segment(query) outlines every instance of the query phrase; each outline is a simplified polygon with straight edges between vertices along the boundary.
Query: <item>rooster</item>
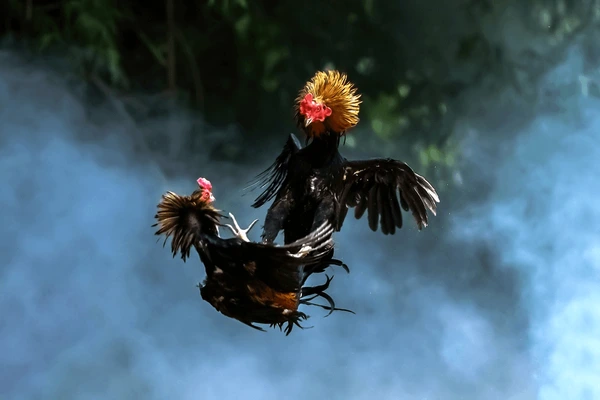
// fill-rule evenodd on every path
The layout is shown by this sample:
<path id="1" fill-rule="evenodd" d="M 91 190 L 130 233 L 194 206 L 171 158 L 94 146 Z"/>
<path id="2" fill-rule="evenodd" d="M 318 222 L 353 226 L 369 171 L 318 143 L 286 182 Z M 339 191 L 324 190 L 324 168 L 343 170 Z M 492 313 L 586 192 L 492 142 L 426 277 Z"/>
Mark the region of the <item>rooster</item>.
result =
<path id="1" fill-rule="evenodd" d="M 428 225 L 427 209 L 435 215 L 439 197 L 432 185 L 423 177 L 413 171 L 406 163 L 392 159 L 377 159 L 350 161 L 344 158 L 339 151 L 340 138 L 359 123 L 360 95 L 345 74 L 335 71 L 319 71 L 300 91 L 295 103 L 295 118 L 297 125 L 305 132 L 307 145 L 303 148 L 294 133 L 290 135 L 282 151 L 271 166 L 257 177 L 248 188 L 265 188 L 252 205 L 257 208 L 274 199 L 267 213 L 262 235 L 263 243 L 273 243 L 279 232 L 283 230 L 285 243 L 292 243 L 327 221 L 333 224 L 336 231 L 340 231 L 349 209 L 354 207 L 356 219 L 360 219 L 367 211 L 369 228 L 376 232 L 379 226 L 384 235 L 392 234 L 404 224 L 400 208 L 411 212 L 419 230 Z"/>
<path id="2" fill-rule="evenodd" d="M 279 246 L 249 242 L 247 234 L 258 220 L 253 221 L 247 229 L 241 229 L 233 215 L 229 214 L 234 225 L 219 223 L 224 216 L 213 205 L 212 183 L 204 178 L 197 179 L 199 188 L 189 196 L 181 196 L 169 191 L 163 195 L 155 218 L 159 221 L 152 226 L 157 227 L 156 235 L 165 235 L 164 247 L 168 238 L 172 236 L 171 251 L 174 258 L 179 252 L 184 262 L 189 258 L 191 247 L 195 248 L 206 269 L 206 278 L 203 284 L 198 285 L 202 299 L 211 304 L 216 310 L 253 328 L 265 331 L 253 323 L 266 324 L 282 329 L 286 322 L 285 335 L 289 335 L 294 325 L 301 327 L 300 321 L 309 318 L 306 314 L 297 310 L 300 304 L 315 305 L 329 310 L 329 315 L 335 310 L 353 312 L 349 310 L 336 308 L 332 298 L 325 292 L 331 281 L 329 275 L 323 285 L 311 287 L 303 286 L 310 273 L 304 273 L 303 265 L 307 263 L 323 264 L 330 255 L 329 249 L 332 245 L 333 227 L 326 222 L 304 237 L 287 245 Z M 228 227 L 234 234 L 236 238 L 224 239 L 219 237 L 219 226 Z M 329 306 L 310 302 L 319 295 L 329 302 Z"/>

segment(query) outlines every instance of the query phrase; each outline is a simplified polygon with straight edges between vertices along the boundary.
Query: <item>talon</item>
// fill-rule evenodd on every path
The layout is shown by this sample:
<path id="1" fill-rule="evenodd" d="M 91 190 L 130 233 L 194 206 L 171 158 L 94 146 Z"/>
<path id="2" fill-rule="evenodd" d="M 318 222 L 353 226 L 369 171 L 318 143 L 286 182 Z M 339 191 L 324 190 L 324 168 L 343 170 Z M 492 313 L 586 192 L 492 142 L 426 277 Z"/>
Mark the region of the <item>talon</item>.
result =
<path id="1" fill-rule="evenodd" d="M 224 224 L 224 226 L 230 229 L 233 234 L 237 237 L 239 237 L 239 232 L 233 227 L 229 224 Z"/>
<path id="2" fill-rule="evenodd" d="M 293 256 L 297 258 L 302 258 L 309 254 L 313 249 L 311 246 L 305 245 L 294 255 Z"/>
<path id="3" fill-rule="evenodd" d="M 252 222 L 251 223 L 246 230 L 246 232 L 249 232 L 259 220 L 260 219 L 256 219 Z"/>
<path id="4" fill-rule="evenodd" d="M 242 229 L 239 225 L 235 217 L 232 213 L 229 213 L 230 218 L 231 218 L 234 225 L 235 226 L 233 226 L 229 224 L 225 224 L 225 226 L 229 228 L 236 237 L 244 241 L 249 242 L 250 242 L 249 238 L 248 238 L 247 234 L 251 229 L 258 221 L 258 219 L 256 219 L 249 225 L 247 229 Z"/>
<path id="5" fill-rule="evenodd" d="M 241 231 L 241 229 L 235 217 L 232 213 L 229 213 L 229 216 L 232 220 L 235 227 L 238 231 Z"/>

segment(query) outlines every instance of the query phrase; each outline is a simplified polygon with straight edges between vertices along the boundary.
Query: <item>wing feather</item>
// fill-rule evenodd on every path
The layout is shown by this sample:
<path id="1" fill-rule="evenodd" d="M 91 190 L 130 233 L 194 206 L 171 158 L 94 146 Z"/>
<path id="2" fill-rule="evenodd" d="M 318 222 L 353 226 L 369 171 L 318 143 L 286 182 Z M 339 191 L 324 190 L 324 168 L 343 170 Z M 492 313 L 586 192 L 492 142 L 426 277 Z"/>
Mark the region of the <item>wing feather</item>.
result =
<path id="1" fill-rule="evenodd" d="M 400 208 L 407 212 L 410 211 L 420 230 L 428 225 L 428 210 L 435 216 L 439 197 L 433 186 L 422 176 L 415 173 L 406 163 L 391 159 L 371 159 L 373 160 L 344 161 L 344 179 L 339 197 L 341 205 L 340 209 L 355 207 L 355 218 L 360 219 L 366 211 L 368 215 L 368 223 L 371 230 L 376 231 L 379 227 L 383 234 L 395 234 L 396 228 L 401 228 L 403 224 L 403 219 Z"/>
<path id="2" fill-rule="evenodd" d="M 290 244 L 280 245 L 252 242 L 246 242 L 239 239 L 222 239 L 218 237 L 211 238 L 211 253 L 217 254 L 224 259 L 229 261 L 254 262 L 266 265 L 281 265 L 281 268 L 290 267 L 312 263 L 319 262 L 328 255 L 330 249 L 333 245 L 333 237 L 332 239 L 333 228 L 329 222 L 325 222 L 308 235 Z"/>
<path id="3" fill-rule="evenodd" d="M 380 211 L 381 215 L 381 230 L 384 235 L 393 234 L 395 233 L 395 223 L 394 219 L 392 215 L 391 206 L 392 200 L 391 202 L 389 186 L 381 185 L 380 184 L 378 192 L 379 195 L 378 202 L 381 209 Z"/>
<path id="4" fill-rule="evenodd" d="M 402 228 L 403 222 L 402 214 L 400 208 L 399 201 L 397 195 L 397 189 L 393 188 L 389 190 L 391 210 L 395 225 L 398 229 Z"/>
<path id="5" fill-rule="evenodd" d="M 219 264 L 221 268 L 231 265 L 247 268 L 248 275 L 263 281 L 274 290 L 282 292 L 292 292 L 299 291 L 303 282 L 303 266 L 307 264 L 320 263 L 330 256 L 333 245 L 333 240 L 332 236 L 334 229 L 330 222 L 326 222 L 310 234 L 292 243 L 285 245 L 266 244 L 253 242 L 246 242 L 236 238 L 232 239 L 224 239 L 214 236 L 206 238 L 205 243 L 209 246 L 208 251 L 212 257 L 221 260 Z"/>
<path id="6" fill-rule="evenodd" d="M 368 220 L 369 226 L 371 230 L 376 231 L 378 227 L 379 211 L 377 201 L 377 185 L 372 185 L 368 193 Z"/>
<path id="7" fill-rule="evenodd" d="M 331 255 L 331 250 L 333 247 L 333 240 L 332 238 L 333 228 L 330 223 L 326 222 L 309 235 L 290 244 L 279 246 L 256 243 L 258 252 L 257 257 L 262 261 L 258 265 L 256 276 L 277 290 L 288 291 L 294 287 L 293 291 L 300 290 L 303 283 L 304 277 L 301 266 L 309 264 L 315 264 L 323 261 Z"/>
<path id="8" fill-rule="evenodd" d="M 401 191 L 400 192 L 399 194 L 400 198 L 400 204 L 402 208 L 405 212 L 408 212 L 409 210 L 409 206 L 404 195 L 403 195 Z"/>
<path id="9" fill-rule="evenodd" d="M 257 176 L 244 190 L 253 190 L 258 187 L 262 188 L 266 188 L 255 200 L 251 207 L 258 208 L 274 198 L 281 189 L 285 182 L 287 177 L 289 161 L 292 155 L 301 149 L 301 145 L 296 136 L 292 133 L 288 138 L 280 154 L 276 159 L 271 166 Z"/>
<path id="10" fill-rule="evenodd" d="M 366 198 L 365 196 L 357 195 L 359 199 L 355 208 L 355 217 L 356 219 L 360 219 L 363 215 L 367 208 L 367 203 Z"/>

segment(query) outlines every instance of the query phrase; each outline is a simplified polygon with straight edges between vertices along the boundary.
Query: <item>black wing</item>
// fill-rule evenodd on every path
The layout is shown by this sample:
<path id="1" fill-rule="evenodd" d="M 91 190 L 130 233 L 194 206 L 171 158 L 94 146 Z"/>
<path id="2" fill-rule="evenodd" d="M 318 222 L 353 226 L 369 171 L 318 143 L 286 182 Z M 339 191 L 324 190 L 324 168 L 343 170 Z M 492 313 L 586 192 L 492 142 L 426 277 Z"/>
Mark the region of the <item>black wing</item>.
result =
<path id="1" fill-rule="evenodd" d="M 436 203 L 439 203 L 439 198 L 433 186 L 423 177 L 415 173 L 406 163 L 391 159 L 375 159 L 371 160 L 344 161 L 344 171 L 343 186 L 339 197 L 340 207 L 337 230 L 340 230 L 349 208 L 354 206 L 356 219 L 360 219 L 366 210 L 370 229 L 376 231 L 380 222 L 382 234 L 394 234 L 396 229 L 402 227 L 402 216 L 400 206 L 406 211 L 411 211 L 420 230 L 428 224 L 427 209 L 436 215 Z"/>
<path id="2" fill-rule="evenodd" d="M 246 189 L 254 190 L 257 187 L 266 188 L 256 199 L 251 207 L 258 208 L 275 197 L 283 185 L 286 179 L 288 170 L 288 166 L 291 156 L 301 149 L 301 145 L 296 136 L 292 133 L 289 137 L 281 152 L 272 165 L 255 178 Z"/>
<path id="3" fill-rule="evenodd" d="M 217 237 L 207 237 L 203 240 L 208 244 L 208 252 L 213 260 L 219 259 L 218 266 L 235 265 L 245 269 L 246 273 L 253 277 L 261 280 L 274 289 L 283 292 L 299 291 L 303 282 L 302 265 L 323 262 L 330 254 L 333 243 L 332 234 L 334 229 L 330 223 L 324 223 L 313 232 L 305 237 L 287 245 L 276 245 L 251 242 L 245 242 L 239 239 L 221 239 Z"/>

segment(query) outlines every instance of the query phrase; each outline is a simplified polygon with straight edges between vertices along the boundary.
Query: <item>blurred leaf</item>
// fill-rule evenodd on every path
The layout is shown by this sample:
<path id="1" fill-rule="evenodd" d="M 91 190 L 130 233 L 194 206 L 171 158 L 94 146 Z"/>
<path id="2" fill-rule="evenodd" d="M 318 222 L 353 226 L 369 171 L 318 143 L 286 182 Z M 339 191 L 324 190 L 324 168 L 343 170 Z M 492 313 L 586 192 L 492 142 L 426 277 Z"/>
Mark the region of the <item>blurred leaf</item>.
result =
<path id="1" fill-rule="evenodd" d="M 371 118 L 371 126 L 374 132 L 380 136 L 382 136 L 384 131 L 384 124 L 382 120 L 377 118 L 373 118 L 372 120 Z"/>
<path id="2" fill-rule="evenodd" d="M 275 91 L 278 87 L 279 85 L 279 81 L 275 78 L 268 78 L 266 77 L 262 79 L 262 86 L 267 92 L 271 92 Z"/>
<path id="3" fill-rule="evenodd" d="M 411 89 L 409 85 L 405 84 L 402 84 L 398 86 L 398 91 L 399 95 L 403 98 L 407 97 L 409 94 Z"/>
<path id="4" fill-rule="evenodd" d="M 374 0 L 364 0 L 364 10 L 367 16 L 372 17 L 373 13 L 374 5 Z"/>
<path id="5" fill-rule="evenodd" d="M 286 59 L 289 55 L 289 50 L 281 48 L 276 48 L 270 50 L 266 53 L 264 62 L 265 70 L 267 74 L 271 72 L 277 64 Z"/>
<path id="6" fill-rule="evenodd" d="M 349 147 L 374 145 L 379 153 L 395 156 L 400 149 L 415 149 L 414 154 L 428 168 L 453 167 L 461 154 L 446 144 L 452 128 L 448 110 L 458 105 L 455 100 L 468 88 L 484 79 L 491 82 L 515 75 L 513 67 L 494 51 L 480 24 L 510 4 L 507 0 L 468 0 L 468 26 L 460 26 L 461 34 L 437 22 L 437 10 L 416 15 L 404 3 L 367 0 L 341 3 L 310 0 L 306 3 L 288 2 L 251 2 L 247 0 L 208 0 L 203 2 L 175 2 L 177 29 L 185 39 L 179 38 L 176 47 L 177 77 L 181 92 L 177 99 L 202 99 L 202 112 L 209 123 L 217 125 L 235 122 L 248 132 L 277 132 L 283 127 L 293 127 L 290 109 L 298 89 L 317 69 L 338 68 L 347 72 L 362 94 L 361 125 L 375 134 L 345 139 Z M 33 23 L 25 23 L 25 1 L 8 0 L 8 22 L 0 27 L 6 35 L 29 38 L 40 50 L 62 46 L 73 55 L 70 61 L 84 73 L 94 72 L 113 85 L 132 85 L 136 90 L 161 91 L 166 83 L 166 24 L 164 0 L 141 3 L 111 0 L 59 0 L 52 2 L 34 0 Z M 563 0 L 556 2 L 540 2 L 535 11 L 525 11 L 533 28 L 545 20 L 553 25 L 552 30 L 544 29 L 545 45 L 561 44 L 582 26 L 584 18 L 573 10 L 586 8 Z M 599 95 L 598 85 L 590 83 L 589 95 Z M 541 54 L 535 64 L 543 70 L 544 59 Z M 600 18 L 600 7 L 596 5 L 592 13 Z M 521 56 L 521 64 L 534 64 Z"/>
<path id="7" fill-rule="evenodd" d="M 114 48 L 106 48 L 106 53 L 107 67 L 109 71 L 111 82 L 116 83 L 125 83 L 125 78 L 122 72 L 120 65 L 120 53 Z"/>
<path id="8" fill-rule="evenodd" d="M 425 168 L 426 168 L 429 166 L 429 162 L 430 160 L 429 155 L 426 149 L 423 149 L 419 151 L 419 160 L 421 165 Z"/>
<path id="9" fill-rule="evenodd" d="M 399 116 L 397 120 L 397 125 L 403 130 L 407 129 L 410 125 L 410 119 L 405 116 Z"/>
<path id="10" fill-rule="evenodd" d="M 56 43 L 60 42 L 62 38 L 59 32 L 50 32 L 43 34 L 39 39 L 39 48 L 40 50 L 44 50 L 49 47 Z"/>
<path id="11" fill-rule="evenodd" d="M 455 164 L 455 157 L 453 153 L 449 151 L 445 153 L 445 159 L 444 161 L 447 167 L 453 167 Z"/>
<path id="12" fill-rule="evenodd" d="M 373 59 L 369 57 L 365 57 L 365 58 L 360 59 L 358 63 L 357 62 L 356 70 L 361 74 L 365 75 L 370 74 L 373 70 L 375 63 Z"/>
<path id="13" fill-rule="evenodd" d="M 385 95 L 380 95 L 375 102 L 371 102 L 365 108 L 366 113 L 371 121 L 371 126 L 374 132 L 380 137 L 384 139 L 389 139 L 398 128 L 397 110 L 398 100 L 397 96 Z"/>
<path id="14" fill-rule="evenodd" d="M 147 49 L 153 55 L 155 59 L 161 66 L 165 67 L 166 65 L 165 51 L 158 46 L 152 43 L 151 41 L 142 31 L 137 32 L 138 36 Z"/>
<path id="15" fill-rule="evenodd" d="M 435 163 L 438 163 L 442 161 L 442 154 L 440 150 L 435 146 L 431 145 L 428 150 L 428 155 L 430 160 Z"/>
<path id="16" fill-rule="evenodd" d="M 234 26 L 236 31 L 238 35 L 245 39 L 248 33 L 250 26 L 251 22 L 251 18 L 249 14 L 245 14 L 235 22 Z"/>
<path id="17" fill-rule="evenodd" d="M 440 103 L 438 106 L 439 113 L 443 115 L 447 113 L 447 107 L 445 103 Z"/>
<path id="18" fill-rule="evenodd" d="M 545 28 L 549 28 L 551 27 L 552 15 L 550 10 L 546 8 L 542 8 L 544 9 L 541 9 L 538 16 L 538 20 L 541 27 Z"/>

